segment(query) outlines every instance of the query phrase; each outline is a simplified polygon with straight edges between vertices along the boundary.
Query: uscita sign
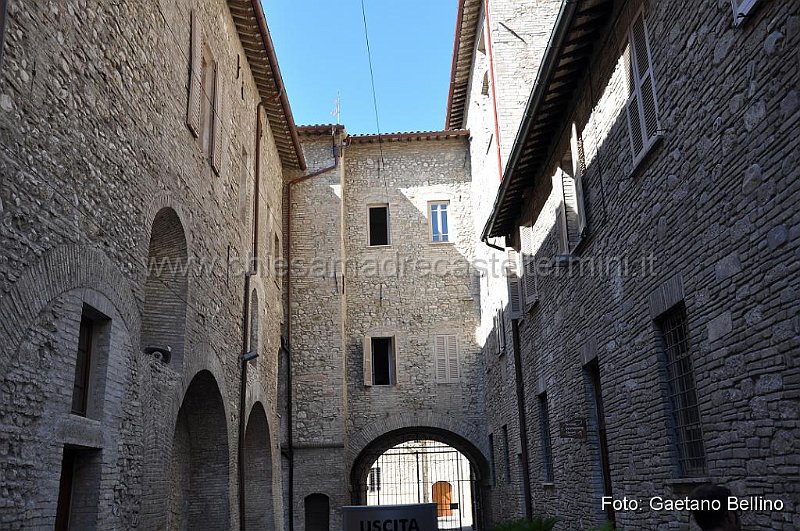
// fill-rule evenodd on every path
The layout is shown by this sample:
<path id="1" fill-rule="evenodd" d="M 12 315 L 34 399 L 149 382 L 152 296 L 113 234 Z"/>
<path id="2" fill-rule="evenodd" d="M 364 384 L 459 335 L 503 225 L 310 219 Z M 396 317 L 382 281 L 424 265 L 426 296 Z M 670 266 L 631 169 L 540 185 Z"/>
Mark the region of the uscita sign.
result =
<path id="1" fill-rule="evenodd" d="M 415 505 L 367 506 L 357 506 L 343 507 L 343 531 L 438 531 L 437 521 L 436 504 L 417 504 Z"/>

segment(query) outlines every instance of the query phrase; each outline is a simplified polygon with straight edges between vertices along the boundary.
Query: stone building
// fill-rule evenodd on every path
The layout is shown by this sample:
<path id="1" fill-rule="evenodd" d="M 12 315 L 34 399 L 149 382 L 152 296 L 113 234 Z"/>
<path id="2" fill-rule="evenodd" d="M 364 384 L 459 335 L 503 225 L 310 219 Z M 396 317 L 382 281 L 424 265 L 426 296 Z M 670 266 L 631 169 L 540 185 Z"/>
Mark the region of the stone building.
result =
<path id="1" fill-rule="evenodd" d="M 287 441 L 293 455 L 290 501 L 295 526 L 302 530 L 321 499 L 331 507 L 331 529 L 339 526 L 341 505 L 365 503 L 368 472 L 380 454 L 401 443 L 428 437 L 450 445 L 469 457 L 476 474 L 476 490 L 485 487 L 488 478 L 487 441 L 483 427 L 483 377 L 475 331 L 479 315 L 472 263 L 476 242 L 472 218 L 470 167 L 466 132 L 451 131 L 351 137 L 339 126 L 300 127 L 304 153 L 311 172 L 288 181 L 287 211 L 290 260 L 288 317 L 292 380 L 291 439 Z"/>
<path id="2" fill-rule="evenodd" d="M 563 3 L 534 84 L 482 239 L 507 246 L 515 266 L 508 279 L 511 296 L 505 311 L 512 315 L 526 433 L 533 512 L 562 516 L 568 529 L 584 529 L 614 518 L 623 529 L 653 529 L 688 525 L 689 513 L 650 510 L 649 497 L 680 498 L 700 482 L 726 483 L 737 496 L 759 496 L 783 502 L 782 510 L 743 511 L 742 518 L 747 529 L 796 529 L 800 524 L 800 494 L 794 481 L 800 465 L 797 452 L 800 313 L 795 283 L 798 265 L 797 155 L 799 12 L 797 2 L 708 2 L 679 9 L 671 2 L 591 0 Z M 642 510 L 601 511 L 603 495 L 639 499 Z M 487 415 L 490 432 L 497 433 L 496 415 Z M 489 374 L 487 405 L 496 399 Z"/>
<path id="3" fill-rule="evenodd" d="M 267 264 L 281 237 L 283 172 L 305 167 L 260 3 L 247 1 L 37 2 L 2 1 L 4 40 L 0 78 L 0 397 L 1 529 L 89 529 L 238 528 L 243 506 L 248 527 L 282 528 L 281 481 L 279 454 L 276 370 L 283 316 L 281 288 Z M 238 359 L 243 352 L 257 352 L 261 357 L 243 364 Z"/>
<path id="4" fill-rule="evenodd" d="M 800 309 L 794 280 L 798 275 L 798 89 L 800 9 L 796 2 L 721 0 L 684 7 L 660 0 L 459 0 L 446 124 L 443 131 L 350 136 L 342 125 L 296 127 L 259 0 L 151 0 L 132 2 L 0 0 L 0 529 L 338 529 L 343 505 L 375 502 L 375 462 L 388 452 L 429 440 L 468 461 L 469 506 L 456 507 L 477 530 L 519 516 L 558 515 L 561 529 L 591 529 L 611 518 L 623 529 L 687 528 L 687 512 L 603 511 L 600 498 L 677 498 L 702 481 L 726 482 L 737 495 L 781 499 L 783 510 L 744 512 L 748 529 L 800 528 L 798 477 Z"/>

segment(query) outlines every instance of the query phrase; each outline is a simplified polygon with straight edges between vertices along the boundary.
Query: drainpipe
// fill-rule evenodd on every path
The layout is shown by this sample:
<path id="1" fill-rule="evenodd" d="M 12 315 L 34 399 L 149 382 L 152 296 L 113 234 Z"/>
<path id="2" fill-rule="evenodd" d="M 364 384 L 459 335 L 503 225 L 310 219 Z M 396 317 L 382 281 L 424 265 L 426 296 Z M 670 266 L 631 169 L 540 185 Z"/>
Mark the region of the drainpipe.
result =
<path id="1" fill-rule="evenodd" d="M 517 396 L 518 420 L 521 437 L 522 471 L 525 517 L 529 520 L 533 519 L 532 492 L 529 468 L 528 435 L 524 383 L 521 362 L 521 343 L 519 329 L 519 321 L 515 318 L 512 322 L 512 336 L 514 356 L 516 392 Z"/>
<path id="2" fill-rule="evenodd" d="M 254 171 L 254 196 L 252 236 L 252 253 L 249 270 L 245 275 L 242 320 L 242 355 L 249 353 L 250 295 L 251 277 L 258 273 L 260 190 L 260 164 L 262 131 L 261 114 L 262 105 L 259 101 L 256 107 L 256 127 Z M 238 469 L 239 527 L 241 531 L 245 531 L 245 516 L 246 512 L 245 499 L 245 481 L 244 477 L 245 461 L 246 406 L 247 379 L 249 361 L 245 360 L 240 356 L 238 359 L 241 366 L 240 385 L 239 419 L 238 456 Z"/>
<path id="3" fill-rule="evenodd" d="M 489 63 L 489 69 L 491 80 L 493 109 L 498 169 L 499 174 L 498 177 L 501 182 L 503 178 L 503 169 L 501 151 L 501 144 L 498 111 L 497 88 L 494 65 L 493 48 L 492 44 L 489 0 L 485 0 L 484 7 L 486 30 L 486 38 L 487 52 Z"/>
<path id="4" fill-rule="evenodd" d="M 293 403 L 292 372 L 291 327 L 291 307 L 292 285 L 291 280 L 292 218 L 291 214 L 292 196 L 292 187 L 296 184 L 300 183 L 338 168 L 340 161 L 341 153 L 336 135 L 341 132 L 340 126 L 335 126 L 332 131 L 334 164 L 306 175 L 290 180 L 286 184 L 287 203 L 286 207 L 287 223 L 287 233 L 285 239 L 286 252 L 285 253 L 287 266 L 286 271 L 287 286 L 286 309 L 288 314 L 286 323 L 287 335 L 285 343 L 282 338 L 282 346 L 287 356 L 287 449 L 286 453 L 288 460 L 288 530 L 293 531 L 294 527 L 294 463 L 293 430 Z"/>

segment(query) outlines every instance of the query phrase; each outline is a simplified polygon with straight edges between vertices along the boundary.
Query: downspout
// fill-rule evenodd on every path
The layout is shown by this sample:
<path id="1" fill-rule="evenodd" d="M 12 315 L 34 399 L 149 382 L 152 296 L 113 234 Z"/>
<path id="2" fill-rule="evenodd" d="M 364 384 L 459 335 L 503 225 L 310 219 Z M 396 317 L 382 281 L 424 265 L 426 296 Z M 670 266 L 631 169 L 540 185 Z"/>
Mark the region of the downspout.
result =
<path id="1" fill-rule="evenodd" d="M 250 295 L 251 277 L 258 273 L 259 225 L 260 201 L 260 168 L 262 129 L 261 118 L 262 106 L 260 102 L 256 105 L 256 127 L 254 171 L 254 196 L 252 238 L 252 253 L 249 270 L 245 274 L 245 286 L 242 319 L 242 355 L 249 353 Z M 245 531 L 245 516 L 246 512 L 245 497 L 245 481 L 244 477 L 245 463 L 246 406 L 246 400 L 248 369 L 249 361 L 245 360 L 240 356 L 238 361 L 241 365 L 239 415 L 238 466 L 239 527 L 241 531 Z"/>
<path id="2" fill-rule="evenodd" d="M 296 184 L 300 183 L 338 168 L 341 154 L 336 136 L 341 130 L 337 127 L 332 130 L 334 164 L 306 175 L 290 180 L 286 184 L 287 203 L 286 207 L 287 223 L 287 233 L 285 239 L 286 250 L 285 254 L 287 264 L 286 273 L 287 285 L 286 310 L 288 315 L 286 321 L 287 336 L 285 342 L 282 339 L 282 345 L 287 356 L 287 447 L 286 452 L 288 460 L 288 530 L 293 531 L 294 527 L 294 466 L 293 421 L 292 355 L 291 344 L 291 334 L 292 326 L 291 311 L 292 289 L 291 275 L 292 223 L 291 209 L 292 201 L 292 187 Z"/>
<path id="3" fill-rule="evenodd" d="M 492 91 L 492 97 L 495 132 L 498 172 L 498 178 L 502 183 L 503 177 L 503 170 L 501 150 L 501 143 L 499 121 L 498 111 L 497 88 L 494 64 L 489 5 L 489 0 L 485 0 L 484 6 L 486 30 L 486 38 L 487 52 L 489 63 L 489 70 L 491 79 Z"/>
<path id="4" fill-rule="evenodd" d="M 533 519 L 532 492 L 529 467 L 528 434 L 524 383 L 521 362 L 521 342 L 519 328 L 519 320 L 513 318 L 512 323 L 512 336 L 514 355 L 516 392 L 517 396 L 518 420 L 521 437 L 522 471 L 525 517 L 529 520 Z"/>

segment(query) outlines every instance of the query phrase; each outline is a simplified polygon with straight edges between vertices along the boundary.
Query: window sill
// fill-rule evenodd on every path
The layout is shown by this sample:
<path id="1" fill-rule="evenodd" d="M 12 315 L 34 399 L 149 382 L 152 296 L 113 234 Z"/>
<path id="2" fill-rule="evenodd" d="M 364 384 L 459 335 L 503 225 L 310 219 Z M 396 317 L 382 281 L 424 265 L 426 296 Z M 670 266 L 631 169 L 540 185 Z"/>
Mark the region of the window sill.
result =
<path id="1" fill-rule="evenodd" d="M 527 302 L 526 301 L 525 309 L 525 313 L 527 314 L 533 311 L 539 304 L 539 300 L 538 297 L 535 301 Z"/>
<path id="2" fill-rule="evenodd" d="M 712 482 L 711 478 L 707 477 L 688 477 L 686 478 L 677 478 L 669 479 L 665 480 L 665 485 L 671 486 L 678 485 L 698 485 Z"/>
<path id="3" fill-rule="evenodd" d="M 663 142 L 665 138 L 664 132 L 660 132 L 652 141 L 648 147 L 636 158 L 634 160 L 629 174 L 629 178 L 634 178 L 640 174 L 647 166 L 645 162 L 650 160 L 657 149 Z"/>
<path id="4" fill-rule="evenodd" d="M 541 485 L 543 489 L 548 490 L 555 490 L 556 486 L 554 482 L 542 482 Z"/>
<path id="5" fill-rule="evenodd" d="M 374 250 L 391 249 L 393 245 L 389 244 L 386 244 L 388 245 L 368 245 L 367 244 L 366 249 L 370 250 Z"/>
<path id="6" fill-rule="evenodd" d="M 452 245 L 455 243 L 452 241 L 440 241 L 442 242 L 429 241 L 429 245 L 434 246 L 445 246 Z"/>

